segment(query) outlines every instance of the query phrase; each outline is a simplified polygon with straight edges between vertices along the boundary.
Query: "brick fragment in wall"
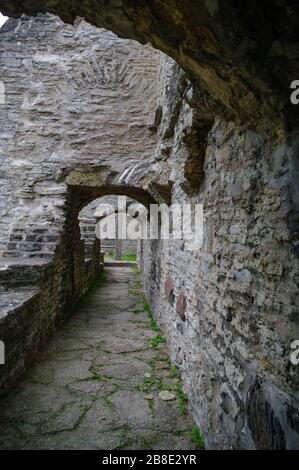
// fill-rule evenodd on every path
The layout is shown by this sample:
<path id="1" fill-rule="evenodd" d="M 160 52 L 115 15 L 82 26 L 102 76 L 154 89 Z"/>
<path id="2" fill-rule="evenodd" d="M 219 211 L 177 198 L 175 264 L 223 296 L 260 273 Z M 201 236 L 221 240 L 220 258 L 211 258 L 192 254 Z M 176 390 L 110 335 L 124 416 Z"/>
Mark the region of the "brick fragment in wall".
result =
<path id="1" fill-rule="evenodd" d="M 186 298 L 185 293 L 181 291 L 178 296 L 177 298 L 176 305 L 176 311 L 182 320 L 185 321 L 186 319 Z"/>
<path id="2" fill-rule="evenodd" d="M 165 295 L 170 305 L 174 305 L 175 298 L 174 293 L 174 289 L 173 280 L 169 277 L 168 277 L 165 282 L 164 285 L 164 289 Z"/>

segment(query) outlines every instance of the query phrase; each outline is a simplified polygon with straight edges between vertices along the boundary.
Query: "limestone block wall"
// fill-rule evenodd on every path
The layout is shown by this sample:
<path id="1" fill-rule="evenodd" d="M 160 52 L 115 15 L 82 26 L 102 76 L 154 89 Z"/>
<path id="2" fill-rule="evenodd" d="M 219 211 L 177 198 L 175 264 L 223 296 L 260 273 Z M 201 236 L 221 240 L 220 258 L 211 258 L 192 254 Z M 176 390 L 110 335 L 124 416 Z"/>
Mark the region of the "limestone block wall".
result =
<path id="1" fill-rule="evenodd" d="M 0 368 L 0 395 L 7 393 L 12 386 L 16 384 L 35 358 L 39 350 L 44 347 L 47 341 L 57 327 L 63 323 L 73 311 L 77 303 L 99 275 L 103 268 L 100 241 L 97 237 L 89 247 L 90 256 L 86 259 L 85 243 L 81 236 L 78 215 L 82 203 L 75 193 L 69 192 L 63 209 L 64 221 L 54 254 L 49 258 L 35 256 L 29 257 L 0 257 L 0 336 L 5 345 L 6 364 Z"/>
<path id="2" fill-rule="evenodd" d="M 257 133 L 250 129 L 216 119 L 206 137 L 202 172 L 197 193 L 192 191 L 185 170 L 191 143 L 183 137 L 189 132 L 191 122 L 196 126 L 196 116 L 188 98 L 189 91 L 181 101 L 171 139 L 163 133 L 168 121 L 162 122 L 160 131 L 163 147 L 170 148 L 168 159 L 172 164 L 172 202 L 202 202 L 204 210 L 204 240 L 201 250 L 187 252 L 182 241 L 163 241 L 143 242 L 141 252 L 141 268 L 147 294 L 156 317 L 163 325 L 174 360 L 182 372 L 185 390 L 193 413 L 206 438 L 207 446 L 211 448 L 245 448 L 294 449 L 299 447 L 298 406 L 299 367 L 290 362 L 291 342 L 299 337 L 298 270 L 298 175 L 297 170 L 298 134 L 281 135 L 279 125 L 271 124 L 265 133 Z M 171 108 L 172 98 L 166 96 L 166 107 Z M 190 166 L 197 165 L 199 160 L 193 159 Z"/>
<path id="3" fill-rule="evenodd" d="M 60 246 L 51 260 L 39 258 L 0 258 L 0 336 L 5 345 L 5 364 L 0 369 L 0 395 L 7 393 L 19 380 L 35 358 L 39 350 L 45 346 L 49 338 L 59 326 L 72 312 L 78 301 L 98 276 L 103 267 L 100 251 L 100 241 L 96 240 L 93 247 L 93 256 L 86 262 L 84 244 L 80 239 L 80 230 L 76 231 L 69 225 L 66 229 Z M 74 248 L 74 252 L 70 251 L 69 242 Z M 76 242 L 76 232 L 79 237 Z"/>
<path id="4" fill-rule="evenodd" d="M 82 240 L 78 218 L 80 210 L 87 204 L 116 186 L 118 192 L 133 179 L 142 176 L 142 169 L 153 156 L 157 139 L 152 127 L 155 117 L 157 102 L 156 84 L 159 79 L 159 54 L 150 47 L 143 47 L 133 41 L 124 41 L 107 31 L 95 28 L 80 20 L 73 26 L 64 25 L 56 16 L 42 15 L 36 18 L 23 17 L 19 20 L 10 20 L 0 31 L 0 60 L 1 78 L 5 86 L 5 102 L 0 104 L 0 150 L 1 154 L 0 193 L 0 250 L 2 254 L 0 275 L 1 339 L 6 344 L 6 365 L 1 368 L 1 393 L 5 393 L 18 379 L 34 358 L 38 350 L 54 330 L 69 313 L 101 269 L 102 263 L 99 240 Z M 89 186 L 88 192 L 84 191 L 84 185 Z"/>
<path id="5" fill-rule="evenodd" d="M 5 103 L 0 105 L 0 148 L 1 152 L 0 217 L 0 250 L 21 256 L 23 251 L 31 253 L 53 251 L 52 247 L 32 237 L 34 228 L 59 231 L 63 222 L 63 207 L 67 190 L 65 183 L 70 175 L 74 183 L 78 171 L 88 179 L 88 172 L 96 170 L 108 180 L 116 184 L 127 183 L 141 172 L 143 167 L 155 155 L 156 135 L 152 130 L 157 104 L 157 83 L 159 79 L 159 53 L 149 46 L 143 46 L 133 41 L 123 41 L 108 31 L 95 28 L 80 20 L 74 26 L 66 25 L 55 16 L 41 15 L 36 18 L 24 17 L 18 20 L 11 19 L 0 29 L 0 62 L 1 78 L 5 86 Z M 16 239 L 18 229 L 23 232 L 23 240 Z M 24 234 L 26 226 L 30 240 Z M 31 247 L 27 243 L 42 243 Z"/>

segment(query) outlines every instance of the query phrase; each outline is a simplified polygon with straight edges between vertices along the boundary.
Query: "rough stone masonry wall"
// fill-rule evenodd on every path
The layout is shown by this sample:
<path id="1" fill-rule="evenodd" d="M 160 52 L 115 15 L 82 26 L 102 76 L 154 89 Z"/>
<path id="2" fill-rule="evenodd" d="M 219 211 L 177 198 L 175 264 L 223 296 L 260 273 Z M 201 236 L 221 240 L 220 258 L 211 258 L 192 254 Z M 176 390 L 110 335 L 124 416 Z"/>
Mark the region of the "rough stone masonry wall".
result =
<path id="1" fill-rule="evenodd" d="M 77 218 L 71 216 L 74 204 L 71 204 L 68 209 L 68 223 L 66 227 L 59 247 L 51 260 L 42 258 L 0 258 L 0 336 L 5 345 L 5 364 L 0 367 L 0 396 L 5 393 L 16 384 L 35 358 L 39 350 L 44 347 L 47 341 L 56 329 L 70 314 L 78 301 L 98 276 L 103 266 L 101 257 L 100 240 L 95 240 L 91 249 L 93 255 L 86 261 L 84 243 L 80 238 L 80 232 Z"/>
<path id="2" fill-rule="evenodd" d="M 67 180 L 76 186 L 77 178 L 85 178 L 85 184 L 90 183 L 89 172 L 94 178 L 95 191 L 105 183 L 104 193 L 110 190 L 105 186 L 116 184 L 123 172 L 138 174 L 144 160 L 151 156 L 156 137 L 150 128 L 154 120 L 156 101 L 154 87 L 158 69 L 158 54 L 135 43 L 121 41 L 112 34 L 80 22 L 74 27 L 64 25 L 58 18 L 47 15 L 35 19 L 24 17 L 19 20 L 10 20 L 0 31 L 0 56 L 1 78 L 5 85 L 5 103 L 1 103 L 0 126 L 1 173 L 0 178 L 0 241 L 2 252 L 0 261 L 0 337 L 5 344 L 6 364 L 0 369 L 0 382 L 1 394 L 7 391 L 20 377 L 34 358 L 38 350 L 67 315 L 101 270 L 100 243 L 97 239 L 88 244 L 88 259 L 86 259 L 85 244 L 81 237 L 78 217 L 80 210 L 97 196 L 90 187 L 88 193 L 73 191 Z M 144 96 L 149 98 L 144 105 Z"/>
<path id="3" fill-rule="evenodd" d="M 64 205 L 67 191 L 66 180 L 74 185 L 82 174 L 88 184 L 90 172 L 98 172 L 98 183 L 125 184 L 144 170 L 143 166 L 153 155 L 156 144 L 156 134 L 152 131 L 157 103 L 157 88 L 160 54 L 133 41 L 124 41 L 107 31 L 95 28 L 82 21 L 73 26 L 63 24 L 57 17 L 42 15 L 36 18 L 23 17 L 19 20 L 10 20 L 0 29 L 0 60 L 1 78 L 5 86 L 5 103 L 1 104 L 0 122 L 1 174 L 0 197 L 0 250 L 8 251 L 7 256 L 26 256 L 37 251 L 37 257 L 53 251 L 53 246 L 47 247 L 47 242 L 34 240 L 32 228 L 59 231 L 64 215 Z M 16 240 L 14 234 L 18 228 L 22 232 L 23 240 Z M 15 243 L 6 248 L 11 234 Z"/>
<path id="4" fill-rule="evenodd" d="M 39 350 L 45 346 L 49 338 L 54 332 L 69 316 L 73 311 L 77 303 L 96 279 L 103 268 L 103 260 L 101 254 L 100 240 L 96 239 L 89 246 L 89 258 L 85 259 L 85 242 L 81 238 L 78 216 L 79 211 L 78 200 L 70 193 L 66 199 L 63 210 L 64 216 L 61 232 L 56 242 L 55 252 L 52 256 L 42 257 L 36 251 L 32 257 L 0 257 L 0 336 L 5 345 L 5 363 L 0 370 L 0 396 L 6 393 L 17 383 L 34 360 Z M 32 236 L 36 236 L 42 232 L 40 236 L 45 237 L 45 227 L 41 230 L 36 229 Z M 49 234 L 53 228 L 49 224 Z"/>
<path id="5" fill-rule="evenodd" d="M 173 136 L 166 132 L 173 113 L 166 112 L 174 108 L 173 91 L 164 96 L 163 117 L 160 133 L 161 147 L 170 149 L 167 161 L 171 162 L 172 202 L 185 202 L 202 203 L 204 210 L 204 240 L 201 250 L 187 252 L 182 241 L 163 241 L 143 242 L 141 267 L 147 293 L 157 319 L 163 323 L 174 361 L 181 368 L 185 389 L 195 418 L 202 430 L 209 448 L 244 448 L 295 449 L 299 447 L 299 368 L 290 362 L 291 342 L 299 338 L 298 253 L 298 134 L 294 133 L 288 140 L 280 138 L 274 121 L 265 134 L 255 132 L 250 129 L 216 119 L 206 136 L 204 158 L 191 159 L 191 169 L 198 174 L 198 166 L 203 165 L 198 191 L 192 191 L 186 177 L 186 163 L 192 152 L 192 143 L 201 129 L 196 122 L 196 110 L 187 88 L 176 114 Z M 177 70 L 169 82 L 180 88 L 184 79 Z M 198 132 L 190 132 L 190 126 Z"/>

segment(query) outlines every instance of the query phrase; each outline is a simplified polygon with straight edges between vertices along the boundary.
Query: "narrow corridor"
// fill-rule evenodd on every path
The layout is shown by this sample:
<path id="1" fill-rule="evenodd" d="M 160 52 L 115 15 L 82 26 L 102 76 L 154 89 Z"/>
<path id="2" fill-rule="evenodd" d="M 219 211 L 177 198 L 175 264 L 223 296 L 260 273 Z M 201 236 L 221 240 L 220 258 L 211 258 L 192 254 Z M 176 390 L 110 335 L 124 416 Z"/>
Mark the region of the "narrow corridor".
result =
<path id="1" fill-rule="evenodd" d="M 91 290 L 80 303 L 70 321 L 56 333 L 45 351 L 41 353 L 35 365 L 16 389 L 0 402 L 0 448 L 13 449 L 195 449 L 191 438 L 193 423 L 189 416 L 176 369 L 170 363 L 163 338 L 150 321 L 146 306 L 140 292 L 140 287 L 136 272 L 131 268 L 114 268 L 107 268 L 98 287 Z"/>

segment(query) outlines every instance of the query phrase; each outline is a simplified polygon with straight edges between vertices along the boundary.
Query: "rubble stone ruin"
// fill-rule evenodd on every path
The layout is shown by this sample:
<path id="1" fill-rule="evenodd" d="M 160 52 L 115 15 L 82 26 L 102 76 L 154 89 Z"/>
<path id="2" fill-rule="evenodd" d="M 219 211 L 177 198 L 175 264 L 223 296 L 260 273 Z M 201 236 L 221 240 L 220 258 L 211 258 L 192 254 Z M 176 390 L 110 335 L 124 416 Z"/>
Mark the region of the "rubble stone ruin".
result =
<path id="1" fill-rule="evenodd" d="M 293 81 L 299 79 L 299 10 L 295 1 L 180 0 L 59 1 L 0 1 L 0 12 L 10 17 L 0 30 L 0 69 L 5 99 L 0 103 L 0 341 L 5 347 L 5 364 L 0 365 L 1 400 L 6 400 L 33 366 L 39 354 L 74 314 L 75 306 L 105 267 L 101 242 L 96 236 L 92 209 L 101 198 L 126 196 L 148 208 L 152 204 L 202 204 L 204 213 L 202 249 L 187 251 L 183 240 L 143 240 L 138 245 L 138 263 L 147 301 L 165 338 L 173 363 L 178 367 L 192 418 L 204 437 L 207 449 L 299 449 L 299 363 L 291 357 L 299 334 L 299 240 L 299 157 L 298 106 L 291 99 Z"/>

